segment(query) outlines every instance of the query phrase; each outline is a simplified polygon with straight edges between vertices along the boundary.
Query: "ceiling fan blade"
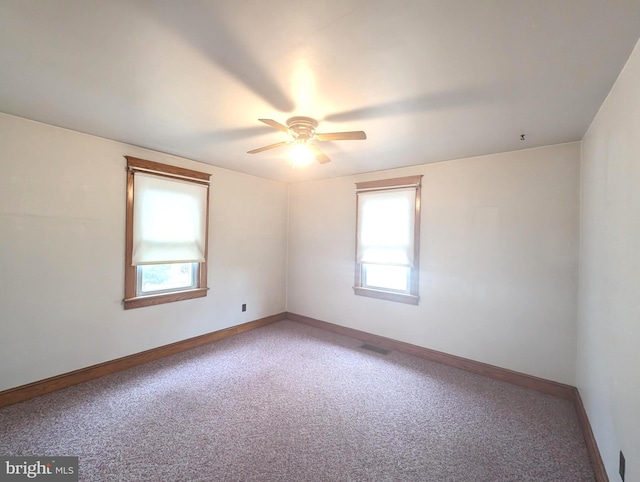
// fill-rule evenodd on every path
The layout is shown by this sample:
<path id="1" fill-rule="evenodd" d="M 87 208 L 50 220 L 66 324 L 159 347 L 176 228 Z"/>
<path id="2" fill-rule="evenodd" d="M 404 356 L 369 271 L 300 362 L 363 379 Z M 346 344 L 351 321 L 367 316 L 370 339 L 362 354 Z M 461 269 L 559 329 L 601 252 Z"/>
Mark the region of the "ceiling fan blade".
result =
<path id="1" fill-rule="evenodd" d="M 327 133 L 317 133 L 314 138 L 315 140 L 322 141 L 348 140 L 363 140 L 367 139 L 365 131 L 353 131 L 349 132 Z"/>
<path id="2" fill-rule="evenodd" d="M 289 128 L 286 126 L 274 120 L 270 119 L 257 119 L 260 121 L 276 129 L 286 133 L 289 133 Z"/>
<path id="3" fill-rule="evenodd" d="M 277 143 L 266 146 L 249 151 L 246 153 L 253 154 L 258 153 L 263 151 L 280 147 L 287 145 L 290 142 L 283 141 L 278 143 Z"/>
<path id="4" fill-rule="evenodd" d="M 316 146 L 310 143 L 307 144 L 309 148 L 313 153 L 315 159 L 318 163 L 323 164 L 330 162 L 331 160 L 325 153 Z"/>

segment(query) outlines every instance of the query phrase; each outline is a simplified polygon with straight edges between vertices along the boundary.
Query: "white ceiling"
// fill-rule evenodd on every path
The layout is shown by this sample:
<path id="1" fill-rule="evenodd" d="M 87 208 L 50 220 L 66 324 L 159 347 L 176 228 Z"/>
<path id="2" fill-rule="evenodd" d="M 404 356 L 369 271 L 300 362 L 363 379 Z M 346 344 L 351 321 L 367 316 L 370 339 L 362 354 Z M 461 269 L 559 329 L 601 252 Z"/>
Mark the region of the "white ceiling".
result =
<path id="1" fill-rule="evenodd" d="M 266 178 L 289 181 L 326 178 L 417 164 L 580 140 L 640 37 L 640 0 L 187 0 L 0 0 L 0 111 L 181 156 Z M 245 151 L 284 140 L 286 135 L 260 123 L 257 118 L 271 118 L 283 123 L 293 115 L 308 115 L 321 121 L 318 131 L 366 130 L 368 140 L 327 142 L 320 145 L 334 162 L 291 170 L 286 147 L 249 156 Z"/>

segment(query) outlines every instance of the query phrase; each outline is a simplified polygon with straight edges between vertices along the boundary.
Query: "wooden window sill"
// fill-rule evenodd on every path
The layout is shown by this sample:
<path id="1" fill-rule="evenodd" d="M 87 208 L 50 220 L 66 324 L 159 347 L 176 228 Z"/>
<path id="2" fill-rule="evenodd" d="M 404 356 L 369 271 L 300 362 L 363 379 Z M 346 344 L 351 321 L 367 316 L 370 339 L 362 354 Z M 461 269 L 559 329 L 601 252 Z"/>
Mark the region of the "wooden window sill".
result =
<path id="1" fill-rule="evenodd" d="M 198 288 L 189 290 L 153 295 L 142 296 L 126 299 L 124 299 L 124 309 L 130 309 L 173 302 L 197 298 L 206 297 L 209 288 Z"/>
<path id="2" fill-rule="evenodd" d="M 414 305 L 418 305 L 419 301 L 419 296 L 382 290 L 360 287 L 354 287 L 354 293 L 357 295 L 404 303 Z"/>

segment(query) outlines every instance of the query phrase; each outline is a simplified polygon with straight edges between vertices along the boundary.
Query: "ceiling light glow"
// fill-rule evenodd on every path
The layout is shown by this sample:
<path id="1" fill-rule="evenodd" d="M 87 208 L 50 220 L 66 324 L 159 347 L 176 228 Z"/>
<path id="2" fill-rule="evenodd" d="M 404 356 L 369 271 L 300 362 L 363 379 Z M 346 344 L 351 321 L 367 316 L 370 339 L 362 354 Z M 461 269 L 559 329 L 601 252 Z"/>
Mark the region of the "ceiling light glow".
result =
<path id="1" fill-rule="evenodd" d="M 315 110 L 316 83 L 314 74 L 309 61 L 303 57 L 296 61 L 291 77 L 292 93 L 296 103 L 298 111 L 311 111 Z"/>
<path id="2" fill-rule="evenodd" d="M 292 161 L 294 166 L 303 166 L 311 164 L 313 160 L 313 153 L 305 142 L 299 142 L 294 145 L 291 154 Z"/>

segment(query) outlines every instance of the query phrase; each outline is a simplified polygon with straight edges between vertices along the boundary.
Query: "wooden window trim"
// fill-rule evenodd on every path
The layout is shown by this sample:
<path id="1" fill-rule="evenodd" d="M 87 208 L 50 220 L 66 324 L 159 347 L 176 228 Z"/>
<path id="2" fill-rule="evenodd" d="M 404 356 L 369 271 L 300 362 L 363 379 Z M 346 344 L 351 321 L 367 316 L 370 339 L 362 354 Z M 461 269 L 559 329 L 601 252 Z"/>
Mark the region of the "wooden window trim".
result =
<path id="1" fill-rule="evenodd" d="M 209 188 L 207 192 L 205 220 L 206 220 L 205 231 L 204 262 L 199 263 L 197 288 L 160 294 L 140 296 L 136 296 L 137 276 L 137 269 L 132 264 L 133 238 L 134 188 L 134 172 L 145 172 L 180 180 L 186 180 L 200 184 L 209 184 L 210 174 L 133 157 L 125 156 L 127 160 L 126 220 L 125 235 L 125 285 L 124 308 L 129 309 L 155 305 L 203 297 L 207 296 L 208 289 L 207 282 L 209 215 Z"/>
<path id="2" fill-rule="evenodd" d="M 419 305 L 419 273 L 421 198 L 421 185 L 422 175 L 394 178 L 356 183 L 356 238 L 355 242 L 356 246 L 355 280 L 353 290 L 356 295 L 415 305 Z M 358 192 L 371 192 L 405 188 L 412 187 L 416 189 L 416 197 L 414 227 L 414 265 L 410 271 L 410 293 L 404 293 L 362 286 L 362 263 L 357 262 L 358 216 Z"/>
<path id="3" fill-rule="evenodd" d="M 355 183 L 356 187 L 356 191 L 373 190 L 380 190 L 405 187 L 420 187 L 421 183 L 422 175 L 416 175 L 414 176 L 408 176 L 390 179 L 378 180 Z"/>

